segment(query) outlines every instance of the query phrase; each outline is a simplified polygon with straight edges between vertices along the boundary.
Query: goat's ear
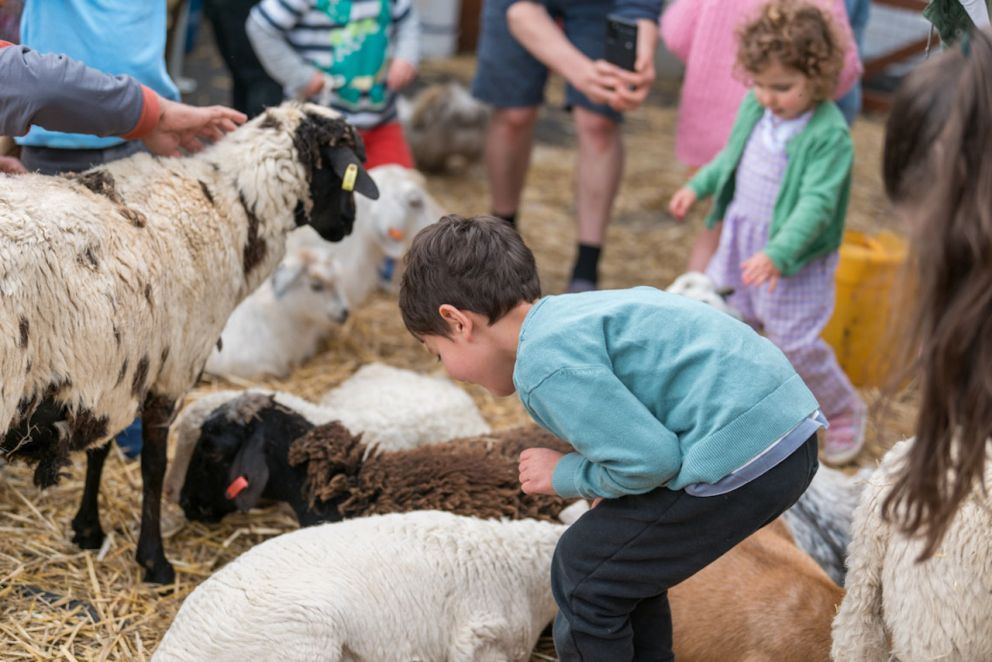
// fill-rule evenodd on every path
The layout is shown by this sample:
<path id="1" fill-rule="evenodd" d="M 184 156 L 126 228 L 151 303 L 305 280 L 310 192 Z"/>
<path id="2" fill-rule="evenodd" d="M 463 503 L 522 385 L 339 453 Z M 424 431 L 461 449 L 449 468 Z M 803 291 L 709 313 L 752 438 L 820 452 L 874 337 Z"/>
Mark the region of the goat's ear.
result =
<path id="1" fill-rule="evenodd" d="M 265 443 L 263 427 L 259 425 L 254 431 L 248 441 L 244 444 L 235 457 L 230 470 L 226 496 L 231 499 L 238 510 L 244 512 L 255 506 L 263 492 L 269 477 L 269 470 L 265 453 Z"/>
<path id="2" fill-rule="evenodd" d="M 322 148 L 322 154 L 324 158 L 341 181 L 341 188 L 347 191 L 353 191 L 373 200 L 378 199 L 379 195 L 378 187 L 363 166 L 360 158 L 351 148 L 343 146 Z"/>
<path id="3" fill-rule="evenodd" d="M 299 281 L 306 271 L 306 265 L 305 261 L 297 259 L 285 259 L 277 268 L 271 278 L 271 282 L 273 289 L 273 293 L 276 299 L 280 299 Z"/>

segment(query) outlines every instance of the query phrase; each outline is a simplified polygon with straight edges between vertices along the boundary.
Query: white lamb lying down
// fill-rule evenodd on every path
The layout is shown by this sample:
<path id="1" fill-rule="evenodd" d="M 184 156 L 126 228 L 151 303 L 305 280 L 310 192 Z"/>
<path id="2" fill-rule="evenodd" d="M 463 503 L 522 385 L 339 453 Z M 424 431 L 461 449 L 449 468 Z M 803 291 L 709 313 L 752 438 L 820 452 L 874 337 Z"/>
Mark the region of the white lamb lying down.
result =
<path id="1" fill-rule="evenodd" d="M 349 304 L 341 286 L 342 272 L 331 251 L 322 245 L 296 246 L 290 234 L 286 256 L 272 275 L 236 308 L 226 322 L 221 338 L 207 362 L 205 372 L 227 377 L 255 378 L 267 375 L 286 377 L 292 369 L 315 354 L 319 343 L 333 327 L 345 321 L 349 313 Z"/>
<path id="2" fill-rule="evenodd" d="M 458 386 L 446 378 L 426 375 L 377 363 L 364 366 L 339 386 L 325 394 L 320 406 L 292 394 L 264 389 L 251 389 L 247 392 L 275 395 L 275 401 L 298 412 L 316 426 L 339 419 L 350 431 L 363 433 L 363 439 L 367 444 L 387 450 L 407 449 L 426 443 L 445 441 L 454 438 L 486 434 L 491 431 L 472 399 Z M 212 412 L 223 404 L 241 395 L 247 391 L 224 390 L 207 394 L 183 408 L 170 429 L 175 441 L 175 451 L 165 479 L 164 494 L 171 502 L 178 500 L 192 454 L 200 435 L 200 428 Z"/>
<path id="3" fill-rule="evenodd" d="M 738 311 L 728 304 L 726 300 L 733 293 L 733 289 L 723 288 L 718 288 L 709 276 L 700 272 L 691 271 L 679 275 L 665 291 L 678 294 L 706 303 L 736 319 L 742 319 Z"/>
<path id="4" fill-rule="evenodd" d="M 898 443 L 888 452 L 867 485 L 855 514 L 848 559 L 847 592 L 833 623 L 832 659 L 839 662 L 931 661 L 972 662 L 992 660 L 992 500 L 992 443 L 987 450 L 983 492 L 979 487 L 962 503 L 935 555 L 921 564 L 916 561 L 924 547 L 922 539 L 907 538 L 882 518 L 882 504 L 894 485 L 896 473 L 911 447 L 912 439 Z"/>
<path id="5" fill-rule="evenodd" d="M 398 261 L 403 256 L 417 232 L 440 218 L 445 212 L 426 190 L 424 177 L 418 171 L 395 165 L 382 165 L 370 170 L 369 174 L 379 187 L 380 197 L 371 204 L 366 204 L 356 197 L 356 216 L 355 231 L 339 243 L 327 242 L 309 228 L 302 228 L 289 237 L 289 246 L 314 245 L 325 247 L 339 264 L 342 276 L 340 282 L 343 293 L 352 308 L 356 309 L 364 303 L 380 283 L 382 266 L 386 257 Z"/>
<path id="6" fill-rule="evenodd" d="M 434 661 L 469 662 L 505 660 L 526 661 L 541 632 L 554 615 L 555 607 L 548 585 L 552 552 L 565 526 L 531 520 L 503 521 L 471 519 L 436 510 L 369 517 L 302 529 L 273 538 L 247 551 L 201 584 L 186 599 L 152 659 L 159 662 L 198 660 L 243 662 L 247 659 L 273 662 L 363 660 L 386 662 Z"/>

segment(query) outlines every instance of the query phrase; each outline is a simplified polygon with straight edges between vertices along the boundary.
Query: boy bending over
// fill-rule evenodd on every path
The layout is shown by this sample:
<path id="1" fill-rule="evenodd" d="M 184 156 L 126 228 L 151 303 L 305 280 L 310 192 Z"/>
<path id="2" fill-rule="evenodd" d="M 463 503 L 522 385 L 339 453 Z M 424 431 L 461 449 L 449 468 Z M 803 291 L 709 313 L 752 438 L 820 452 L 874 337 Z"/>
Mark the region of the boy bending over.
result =
<path id="1" fill-rule="evenodd" d="M 560 609 L 553 629 L 560 660 L 672 660 L 672 625 L 666 590 L 699 571 L 791 506 L 807 488 L 818 466 L 816 430 L 824 423 L 816 401 L 781 351 L 746 325 L 702 303 L 647 287 L 541 297 L 534 257 L 515 230 L 497 218 L 449 216 L 418 233 L 407 256 L 399 302 L 405 325 L 443 364 L 451 378 L 482 385 L 498 397 L 518 392 L 526 410 L 540 425 L 574 446 L 575 452 L 564 455 L 549 449 L 528 449 L 521 454 L 519 470 L 523 492 L 593 499 L 598 503 L 567 530 L 557 546 L 552 566 L 552 591 Z"/>

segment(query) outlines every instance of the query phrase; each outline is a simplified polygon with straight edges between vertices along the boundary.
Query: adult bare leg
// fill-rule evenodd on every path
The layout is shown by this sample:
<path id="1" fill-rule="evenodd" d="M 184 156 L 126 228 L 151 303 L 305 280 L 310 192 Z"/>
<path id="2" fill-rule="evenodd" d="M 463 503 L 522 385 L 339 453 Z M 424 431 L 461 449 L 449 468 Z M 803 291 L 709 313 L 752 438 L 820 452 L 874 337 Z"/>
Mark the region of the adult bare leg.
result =
<path id="1" fill-rule="evenodd" d="M 492 114 L 486 137 L 485 159 L 492 200 L 491 210 L 499 216 L 509 216 L 517 213 L 530 161 L 535 125 L 538 111 L 537 107 L 520 107 L 518 108 L 496 108 Z"/>
<path id="2" fill-rule="evenodd" d="M 580 256 L 572 275 L 573 283 L 579 279 L 590 281 L 594 286 L 597 281 L 598 249 L 602 246 L 623 171 L 623 147 L 620 134 L 620 125 L 612 120 L 582 107 L 575 107 L 573 112 L 578 136 L 578 147 L 575 180 L 576 191 L 577 239 L 580 249 Z M 587 254 L 594 248 L 595 257 L 591 262 L 582 259 L 583 246 Z"/>

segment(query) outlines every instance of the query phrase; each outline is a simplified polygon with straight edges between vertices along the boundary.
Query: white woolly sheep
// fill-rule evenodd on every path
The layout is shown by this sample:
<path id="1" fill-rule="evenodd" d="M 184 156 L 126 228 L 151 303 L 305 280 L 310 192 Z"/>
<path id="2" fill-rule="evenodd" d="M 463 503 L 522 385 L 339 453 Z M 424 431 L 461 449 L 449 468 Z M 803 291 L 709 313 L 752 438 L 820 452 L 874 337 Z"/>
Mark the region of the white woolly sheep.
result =
<path id="1" fill-rule="evenodd" d="M 166 433 L 175 403 L 196 381 L 229 313 L 272 272 L 282 257 L 285 237 L 296 226 L 310 222 L 326 239 L 339 239 L 349 232 L 354 219 L 352 174 L 358 191 L 374 195 L 375 187 L 359 164 L 365 153 L 354 130 L 336 114 L 319 106 L 288 103 L 267 111 L 198 155 L 168 160 L 142 153 L 77 175 L 0 177 L 0 434 L 0 448 L 7 457 L 37 462 L 34 480 L 41 487 L 56 483 L 70 452 L 105 442 L 140 413 L 144 420 L 142 527 L 136 554 L 148 581 L 171 582 L 175 574 L 163 553 L 159 526 L 160 489 L 166 461 Z M 99 547 L 103 537 L 96 505 L 105 447 L 91 451 L 82 505 L 73 523 L 76 542 L 85 547 Z"/>
<path id="2" fill-rule="evenodd" d="M 565 526 L 548 522 L 479 520 L 433 511 L 381 515 L 316 526 L 283 535 L 256 546 L 201 584 L 186 600 L 152 658 L 161 662 L 191 659 L 230 660 L 250 659 L 289 661 L 356 659 L 389 661 L 430 660 L 527 660 L 538 636 L 555 612 L 549 578 L 553 550 Z M 831 619 L 843 592 L 792 542 L 781 523 L 775 523 L 757 532 L 708 567 L 669 591 L 676 658 L 684 662 L 739 659 L 827 661 Z"/>
<path id="3" fill-rule="evenodd" d="M 296 247 L 289 245 L 286 256 L 272 275 L 236 308 L 227 321 L 220 340 L 207 361 L 205 371 L 216 375 L 249 379 L 268 375 L 286 378 L 293 368 L 314 355 L 321 340 L 337 325 L 346 321 L 350 307 L 341 287 L 341 268 L 329 250 L 319 245 Z"/>
<path id="4" fill-rule="evenodd" d="M 407 140 L 417 167 L 426 172 L 441 172 L 460 169 L 479 160 L 483 154 L 485 143 L 485 133 L 489 118 L 489 108 L 475 99 L 464 86 L 456 82 L 429 85 L 408 102 L 401 97 L 398 110 Z"/>
<path id="5" fill-rule="evenodd" d="M 461 662 L 526 661 L 543 628 L 551 619 L 556 609 L 548 584 L 551 555 L 564 526 L 530 520 L 504 522 L 461 517 L 442 512 L 422 511 L 365 518 L 297 530 L 263 542 L 215 573 L 187 597 L 153 656 L 156 662 L 186 661 L 193 659 L 240 662 L 246 659 L 286 662 L 357 660 L 409 662 L 413 660 Z"/>
<path id="6" fill-rule="evenodd" d="M 323 404 L 317 405 L 291 394 L 259 389 L 243 391 L 224 391 L 207 394 L 183 409 L 176 418 L 172 432 L 175 437 L 175 453 L 166 477 L 164 493 L 169 500 L 178 501 L 188 465 L 201 434 L 202 427 L 207 418 L 226 403 L 246 395 L 273 395 L 276 402 L 296 412 L 313 426 L 339 420 L 350 430 L 363 433 L 363 441 L 370 446 L 387 450 L 412 448 L 421 444 L 439 442 L 457 437 L 487 434 L 490 430 L 473 401 L 460 387 L 443 377 L 428 376 L 378 363 L 365 365 L 339 386 L 325 394 Z"/>
<path id="7" fill-rule="evenodd" d="M 908 538 L 882 518 L 882 506 L 911 447 L 912 439 L 898 443 L 887 453 L 867 485 L 855 514 L 848 560 L 847 593 L 833 624 L 833 659 L 839 662 L 928 661 L 967 662 L 992 659 L 992 501 L 992 460 L 985 460 L 984 491 L 978 486 L 958 510 L 935 556 L 921 563 L 916 562 L 925 544 L 921 538 Z M 992 457 L 991 443 L 988 457 Z"/>
<path id="8" fill-rule="evenodd" d="M 850 535 L 852 517 L 866 482 L 872 473 L 872 469 L 863 469 L 853 476 L 821 465 L 808 488 L 800 498 L 782 517 L 799 547 L 809 553 L 812 557 L 838 585 L 844 586 L 846 570 L 845 562 Z"/>
<path id="9" fill-rule="evenodd" d="M 741 319 L 740 314 L 725 300 L 733 293 L 733 289 L 723 288 L 718 288 L 709 276 L 700 272 L 691 271 L 682 274 L 666 288 L 666 291 L 688 297 L 706 303 L 736 319 Z"/>

